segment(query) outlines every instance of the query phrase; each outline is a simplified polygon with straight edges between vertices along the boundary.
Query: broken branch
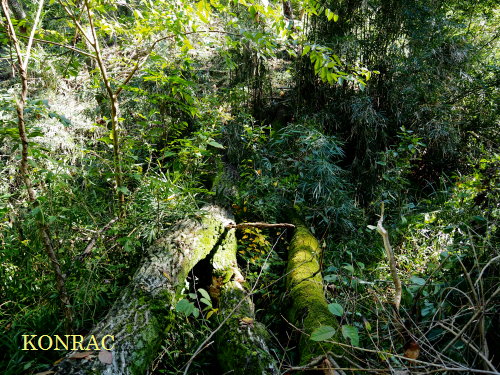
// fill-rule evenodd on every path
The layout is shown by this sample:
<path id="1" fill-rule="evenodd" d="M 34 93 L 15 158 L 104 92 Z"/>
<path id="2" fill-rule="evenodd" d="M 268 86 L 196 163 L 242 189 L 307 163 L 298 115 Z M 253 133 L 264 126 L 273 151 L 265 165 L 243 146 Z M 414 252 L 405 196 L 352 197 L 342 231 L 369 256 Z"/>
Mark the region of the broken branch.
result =
<path id="1" fill-rule="evenodd" d="M 271 223 L 256 222 L 252 223 L 247 223 L 233 224 L 229 224 L 225 227 L 229 229 L 237 228 L 235 229 L 240 229 L 248 227 L 267 228 L 277 228 L 281 227 L 290 228 L 295 228 L 295 225 L 288 223 Z"/>

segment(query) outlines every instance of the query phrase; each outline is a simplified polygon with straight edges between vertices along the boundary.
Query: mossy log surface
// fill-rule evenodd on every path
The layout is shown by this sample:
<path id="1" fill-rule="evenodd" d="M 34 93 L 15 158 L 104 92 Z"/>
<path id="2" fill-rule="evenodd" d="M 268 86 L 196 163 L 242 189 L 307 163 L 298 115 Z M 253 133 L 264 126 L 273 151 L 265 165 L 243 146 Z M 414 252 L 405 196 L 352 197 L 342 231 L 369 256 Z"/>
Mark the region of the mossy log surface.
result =
<path id="1" fill-rule="evenodd" d="M 106 335 L 114 336 L 114 347 L 109 353 L 95 352 L 81 359 L 75 359 L 75 352 L 68 353 L 64 360 L 53 369 L 58 374 L 81 374 L 132 375 L 145 374 L 160 348 L 164 333 L 175 327 L 173 311 L 177 296 L 184 287 L 186 277 L 197 262 L 207 256 L 218 242 L 225 230 L 225 226 L 231 222 L 226 211 L 214 206 L 208 206 L 202 210 L 203 212 L 198 219 L 186 219 L 173 226 L 168 235 L 157 241 L 150 249 L 141 266 L 135 274 L 131 283 L 122 293 L 104 319 L 89 332 L 83 346 L 87 346 L 88 338 L 94 335 L 98 342 Z"/>
<path id="2" fill-rule="evenodd" d="M 244 280 L 237 266 L 236 254 L 237 248 L 235 229 L 230 229 L 214 256 L 212 261 L 215 276 L 220 277 L 225 281 L 220 290 L 219 302 L 220 316 L 219 322 L 226 318 L 230 315 L 224 326 L 217 332 L 216 339 L 218 361 L 224 373 L 254 375 L 270 375 L 279 374 L 278 365 L 274 358 L 270 353 L 268 343 L 270 336 L 265 326 L 255 320 L 255 311 L 253 302 L 242 284 Z"/>
<path id="3" fill-rule="evenodd" d="M 310 334 L 316 329 L 322 326 L 330 326 L 340 331 L 337 319 L 330 313 L 323 289 L 323 281 L 320 268 L 320 262 L 322 250 L 317 240 L 298 217 L 291 215 L 291 222 L 297 226 L 289 247 L 286 284 L 290 302 L 288 313 L 290 321 L 304 332 L 300 339 L 299 348 L 301 365 L 305 365 L 313 358 L 331 352 L 339 354 L 343 352 L 342 348 L 325 342 L 317 342 L 310 340 Z"/>

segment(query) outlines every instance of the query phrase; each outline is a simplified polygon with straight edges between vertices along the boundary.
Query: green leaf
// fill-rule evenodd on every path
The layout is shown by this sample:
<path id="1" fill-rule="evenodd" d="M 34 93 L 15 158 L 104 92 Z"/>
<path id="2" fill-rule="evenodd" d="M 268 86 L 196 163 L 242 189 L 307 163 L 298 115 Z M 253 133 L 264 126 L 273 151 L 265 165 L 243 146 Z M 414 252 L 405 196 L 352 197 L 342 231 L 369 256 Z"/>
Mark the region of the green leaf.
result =
<path id="1" fill-rule="evenodd" d="M 334 16 L 335 15 L 330 9 L 326 8 L 325 10 L 325 14 L 327 17 L 328 21 L 330 21 Z"/>
<path id="2" fill-rule="evenodd" d="M 208 300 L 210 300 L 211 299 L 209 294 L 205 289 L 201 288 L 199 288 L 198 291 L 202 296 Z"/>
<path id="3" fill-rule="evenodd" d="M 364 318 L 363 319 L 364 325 L 366 330 L 370 332 L 372 329 L 370 322 Z"/>
<path id="4" fill-rule="evenodd" d="M 201 298 L 200 301 L 201 302 L 208 306 L 212 307 L 212 304 L 210 300 L 205 298 Z"/>
<path id="5" fill-rule="evenodd" d="M 329 274 L 330 275 L 325 275 L 323 279 L 324 281 L 328 283 L 332 283 L 336 281 L 337 279 L 337 275 Z"/>
<path id="6" fill-rule="evenodd" d="M 225 149 L 225 147 L 221 144 L 213 140 L 212 140 L 208 142 L 208 145 L 210 145 L 219 149 Z"/>
<path id="7" fill-rule="evenodd" d="M 333 18 L 334 22 L 337 22 L 339 18 L 338 14 L 334 14 Z"/>
<path id="8" fill-rule="evenodd" d="M 306 55 L 311 50 L 311 46 L 310 45 L 306 45 L 303 49 L 302 54 L 302 56 Z"/>
<path id="9" fill-rule="evenodd" d="M 343 316 L 344 311 L 342 306 L 340 304 L 336 303 L 332 303 L 328 305 L 328 309 L 332 314 L 340 317 Z"/>
<path id="10" fill-rule="evenodd" d="M 343 268 L 350 272 L 350 273 L 354 273 L 354 267 L 352 265 L 348 264 L 345 265 L 341 267 Z"/>
<path id="11" fill-rule="evenodd" d="M 206 319 L 209 319 L 212 315 L 218 311 L 218 309 L 213 309 L 209 311 L 206 316 Z"/>
<path id="12" fill-rule="evenodd" d="M 36 207 L 32 209 L 30 213 L 33 216 L 40 218 L 41 216 L 41 209 L 40 207 Z"/>
<path id="13" fill-rule="evenodd" d="M 414 284 L 422 286 L 425 285 L 426 281 L 425 279 L 419 277 L 413 276 L 410 279 L 410 281 Z"/>
<path id="14" fill-rule="evenodd" d="M 342 328 L 342 333 L 345 339 L 346 338 L 350 339 L 351 345 L 355 346 L 359 346 L 359 337 L 358 330 L 356 327 L 349 325 L 343 325 Z"/>
<path id="15" fill-rule="evenodd" d="M 194 304 L 186 299 L 181 299 L 176 305 L 176 311 L 180 313 L 184 313 L 187 316 L 191 315 L 194 312 L 195 308 Z"/>
<path id="16" fill-rule="evenodd" d="M 123 193 L 125 195 L 129 195 L 130 193 L 130 192 L 127 187 L 123 186 L 121 186 L 117 188 L 117 191 Z"/>
<path id="17" fill-rule="evenodd" d="M 330 339 L 335 334 L 335 330 L 333 327 L 329 326 L 322 326 L 313 331 L 313 332 L 310 337 L 311 340 L 316 341 L 324 341 Z"/>

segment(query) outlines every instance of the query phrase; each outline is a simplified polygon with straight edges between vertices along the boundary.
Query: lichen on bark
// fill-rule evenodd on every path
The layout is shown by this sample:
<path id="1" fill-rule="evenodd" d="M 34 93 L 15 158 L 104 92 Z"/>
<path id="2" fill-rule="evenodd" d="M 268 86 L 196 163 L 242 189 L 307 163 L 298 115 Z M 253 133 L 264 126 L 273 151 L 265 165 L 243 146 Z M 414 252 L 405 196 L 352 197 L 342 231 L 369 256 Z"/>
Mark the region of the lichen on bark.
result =
<path id="1" fill-rule="evenodd" d="M 187 274 L 196 263 L 208 255 L 219 241 L 227 224 L 231 222 L 226 211 L 216 206 L 208 206 L 202 210 L 198 218 L 183 220 L 172 227 L 167 235 L 151 246 L 140 267 L 135 274 L 131 283 L 124 290 L 103 320 L 97 324 L 87 336 L 84 345 L 88 342 L 88 338 L 94 335 L 99 342 L 104 335 L 111 335 L 115 338 L 111 364 L 105 364 L 99 360 L 97 354 L 78 360 L 71 359 L 72 352 L 59 364 L 54 369 L 57 374 L 76 374 L 137 375 L 145 373 L 160 348 L 164 333 L 173 327 L 173 307 L 177 301 L 178 296 L 184 287 Z"/>

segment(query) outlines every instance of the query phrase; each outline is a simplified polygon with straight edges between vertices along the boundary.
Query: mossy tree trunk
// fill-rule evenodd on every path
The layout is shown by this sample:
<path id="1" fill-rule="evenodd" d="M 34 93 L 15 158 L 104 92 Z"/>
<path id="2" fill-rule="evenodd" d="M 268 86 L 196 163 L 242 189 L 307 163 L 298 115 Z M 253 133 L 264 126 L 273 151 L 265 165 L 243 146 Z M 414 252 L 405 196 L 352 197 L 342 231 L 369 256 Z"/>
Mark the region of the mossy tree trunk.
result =
<path id="1" fill-rule="evenodd" d="M 214 269 L 214 277 L 222 281 L 222 285 L 220 289 L 219 302 L 220 316 L 219 321 L 224 321 L 224 326 L 216 333 L 217 353 L 219 364 L 225 373 L 248 375 L 264 375 L 279 374 L 278 364 L 271 354 L 267 343 L 270 337 L 265 326 L 255 320 L 255 310 L 251 295 L 243 285 L 244 280 L 238 268 L 236 256 L 237 246 L 235 229 L 230 229 L 214 256 L 212 262 Z"/>
<path id="2" fill-rule="evenodd" d="M 86 348 L 93 334 L 99 344 L 105 335 L 114 336 L 114 342 L 108 341 L 107 348 L 114 344 L 113 350 L 103 354 L 102 350 L 76 360 L 75 352 L 69 353 L 64 360 L 55 367 L 56 374 L 100 374 L 127 375 L 144 374 L 157 354 L 161 346 L 163 335 L 171 329 L 176 327 L 173 308 L 180 293 L 184 287 L 187 275 L 197 262 L 207 256 L 220 240 L 229 221 L 226 211 L 214 206 L 210 206 L 204 209 L 199 219 L 187 219 L 178 223 L 172 228 L 167 236 L 157 241 L 150 249 L 141 266 L 135 274 L 131 284 L 126 288 L 103 320 L 95 326 L 85 339 L 83 347 Z"/>
<path id="3" fill-rule="evenodd" d="M 286 284 L 290 302 L 288 316 L 292 324 L 301 329 L 303 333 L 300 338 L 299 349 L 301 366 L 309 363 L 312 359 L 330 352 L 342 355 L 343 349 L 328 342 L 317 342 L 310 340 L 310 335 L 313 331 L 322 326 L 331 326 L 340 333 L 338 320 L 329 312 L 327 302 L 323 292 L 323 281 L 320 266 L 320 262 L 322 250 L 317 240 L 298 217 L 292 214 L 290 222 L 297 226 L 289 247 Z"/>

